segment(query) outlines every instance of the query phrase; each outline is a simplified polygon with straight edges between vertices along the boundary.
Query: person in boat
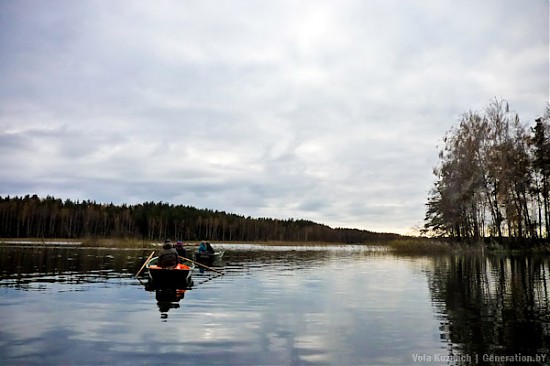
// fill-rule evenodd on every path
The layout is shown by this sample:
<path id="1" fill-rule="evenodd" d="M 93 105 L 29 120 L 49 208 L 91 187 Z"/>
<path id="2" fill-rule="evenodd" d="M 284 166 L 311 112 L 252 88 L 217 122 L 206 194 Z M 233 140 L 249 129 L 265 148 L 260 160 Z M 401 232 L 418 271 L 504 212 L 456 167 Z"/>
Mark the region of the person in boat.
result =
<path id="1" fill-rule="evenodd" d="M 209 254 L 214 254 L 214 249 L 209 242 L 206 242 L 205 247 L 206 245 L 206 252 Z"/>
<path id="2" fill-rule="evenodd" d="M 198 249 L 198 253 L 207 253 L 207 249 L 206 244 L 205 242 L 201 242 Z"/>
<path id="3" fill-rule="evenodd" d="M 170 240 L 166 240 L 163 246 L 163 250 L 159 256 L 157 264 L 163 268 L 172 268 L 176 266 L 179 262 L 178 253 L 174 248 Z"/>
<path id="4" fill-rule="evenodd" d="M 180 241 L 178 241 L 175 248 L 178 254 L 178 256 L 182 257 L 186 257 L 186 250 L 183 246 L 183 243 Z"/>

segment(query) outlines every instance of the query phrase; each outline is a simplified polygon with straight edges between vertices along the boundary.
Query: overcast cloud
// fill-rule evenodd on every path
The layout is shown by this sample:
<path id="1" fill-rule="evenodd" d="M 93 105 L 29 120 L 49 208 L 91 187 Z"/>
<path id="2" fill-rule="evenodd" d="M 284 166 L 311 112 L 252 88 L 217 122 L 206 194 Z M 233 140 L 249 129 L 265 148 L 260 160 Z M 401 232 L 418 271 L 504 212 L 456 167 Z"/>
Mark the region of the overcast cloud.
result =
<path id="1" fill-rule="evenodd" d="M 543 112 L 549 97 L 549 4 L 547 0 L 476 0 L 240 1 L 146 1 L 0 0 L 0 196 L 34 194 L 121 204 L 159 201 L 227 211 L 247 216 L 307 219 L 332 226 L 405 233 L 422 224 L 427 193 L 434 181 L 432 173 L 444 133 L 469 109 L 480 110 L 495 98 L 505 98 L 524 121 L 530 123 Z"/>

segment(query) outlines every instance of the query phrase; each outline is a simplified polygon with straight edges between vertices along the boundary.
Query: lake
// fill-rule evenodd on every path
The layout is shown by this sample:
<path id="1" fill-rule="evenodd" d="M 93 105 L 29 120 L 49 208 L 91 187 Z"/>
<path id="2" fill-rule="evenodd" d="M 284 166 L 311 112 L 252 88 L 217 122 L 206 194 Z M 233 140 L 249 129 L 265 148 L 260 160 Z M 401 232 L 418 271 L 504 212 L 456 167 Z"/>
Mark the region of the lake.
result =
<path id="1" fill-rule="evenodd" d="M 193 274 L 194 287 L 178 293 L 179 301 L 157 301 L 158 294 L 147 290 L 146 277 L 133 278 L 151 250 L 129 250 L 57 245 L 24 245 L 2 244 L 0 251 L 0 364 L 5 365 L 125 365 L 174 364 L 205 365 L 390 365 L 549 364 L 550 330 L 550 260 L 548 256 L 496 254 L 451 254 L 427 256 L 397 256 L 379 247 L 353 246 L 270 247 L 258 245 L 223 245 L 226 254 L 216 268 L 225 272 L 224 276 L 196 269 Z"/>

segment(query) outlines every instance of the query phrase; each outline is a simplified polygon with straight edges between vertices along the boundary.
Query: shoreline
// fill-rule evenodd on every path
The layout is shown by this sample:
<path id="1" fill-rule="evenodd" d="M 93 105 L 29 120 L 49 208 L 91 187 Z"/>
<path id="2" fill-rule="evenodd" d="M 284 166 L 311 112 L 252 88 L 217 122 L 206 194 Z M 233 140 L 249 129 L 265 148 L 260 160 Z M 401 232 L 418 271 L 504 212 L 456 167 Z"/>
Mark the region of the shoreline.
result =
<path id="1" fill-rule="evenodd" d="M 497 253 L 501 252 L 510 253 L 520 252 L 525 253 L 550 253 L 550 247 L 544 246 L 523 249 L 496 247 L 489 247 L 482 245 L 459 244 L 448 240 L 420 237 L 411 237 L 407 238 L 365 243 L 319 242 L 284 241 L 209 241 L 213 246 L 222 245 L 273 247 L 317 247 L 340 246 L 369 246 L 386 248 L 390 252 L 397 254 L 412 255 L 426 255 L 435 254 L 476 252 L 483 253 Z M 43 246 L 77 247 L 84 248 L 157 249 L 162 246 L 164 241 L 153 241 L 137 239 L 97 238 L 82 238 L 78 239 L 64 238 L 0 238 L 0 245 Z M 184 241 L 183 245 L 188 249 L 198 247 L 201 241 L 191 242 Z"/>
<path id="2" fill-rule="evenodd" d="M 80 239 L 54 238 L 50 239 L 34 238 L 0 238 L 0 244 L 42 245 L 67 245 L 90 246 L 94 247 L 99 246 L 106 247 L 110 246 L 117 247 L 128 247 L 126 246 L 145 247 L 143 248 L 162 246 L 163 241 L 154 241 L 134 239 L 122 239 L 110 238 L 94 239 L 84 238 Z M 386 245 L 386 243 L 354 243 L 332 242 L 314 242 L 292 241 L 230 241 L 203 240 L 199 241 L 183 241 L 183 245 L 189 247 L 198 246 L 203 241 L 207 241 L 214 245 L 222 245 L 226 244 L 235 245 L 284 246 L 320 246 L 343 245 L 379 245 L 377 246 Z M 175 244 L 176 240 L 171 242 Z"/>

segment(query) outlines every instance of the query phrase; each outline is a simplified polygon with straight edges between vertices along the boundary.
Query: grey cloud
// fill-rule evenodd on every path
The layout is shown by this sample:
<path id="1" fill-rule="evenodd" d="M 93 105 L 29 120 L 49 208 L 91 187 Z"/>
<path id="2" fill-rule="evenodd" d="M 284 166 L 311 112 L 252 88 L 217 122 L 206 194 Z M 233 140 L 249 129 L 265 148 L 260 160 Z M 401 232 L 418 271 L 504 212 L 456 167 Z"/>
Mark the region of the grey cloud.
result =
<path id="1" fill-rule="evenodd" d="M 65 197 L 132 203 L 161 200 L 235 212 L 243 215 L 304 218 L 332 225 L 405 232 L 422 220 L 425 196 L 432 183 L 431 170 L 437 159 L 436 145 L 463 111 L 480 109 L 495 96 L 507 98 L 513 108 L 528 120 L 541 113 L 548 98 L 548 2 L 534 1 L 527 6 L 519 0 L 493 1 L 342 1 L 336 6 L 330 1 L 256 3 L 245 1 L 214 3 L 195 1 L 138 1 L 109 3 L 60 1 L 45 2 L 25 1 L 0 3 L 0 79 L 0 170 L 11 172 L 0 179 L 0 194 L 52 194 Z"/>

